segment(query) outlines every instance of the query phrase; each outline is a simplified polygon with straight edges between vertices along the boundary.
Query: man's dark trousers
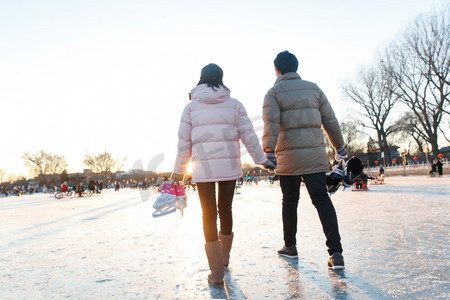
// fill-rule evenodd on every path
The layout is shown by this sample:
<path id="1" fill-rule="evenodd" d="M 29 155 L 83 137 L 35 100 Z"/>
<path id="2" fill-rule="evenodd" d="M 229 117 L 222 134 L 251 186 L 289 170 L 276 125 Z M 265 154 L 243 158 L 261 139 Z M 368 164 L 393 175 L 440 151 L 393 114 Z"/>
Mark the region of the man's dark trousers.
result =
<path id="1" fill-rule="evenodd" d="M 326 239 L 326 244 L 328 248 L 328 253 L 331 255 L 336 252 L 342 253 L 342 246 L 341 246 L 336 213 L 330 198 L 327 192 L 326 183 L 326 177 L 325 173 L 316 173 L 314 174 L 290 176 L 280 175 L 280 183 L 283 195 L 282 210 L 283 228 L 285 245 L 288 246 L 296 245 L 297 221 L 297 210 L 300 193 L 300 185 L 303 177 L 303 179 L 313 204 L 317 209 Z"/>

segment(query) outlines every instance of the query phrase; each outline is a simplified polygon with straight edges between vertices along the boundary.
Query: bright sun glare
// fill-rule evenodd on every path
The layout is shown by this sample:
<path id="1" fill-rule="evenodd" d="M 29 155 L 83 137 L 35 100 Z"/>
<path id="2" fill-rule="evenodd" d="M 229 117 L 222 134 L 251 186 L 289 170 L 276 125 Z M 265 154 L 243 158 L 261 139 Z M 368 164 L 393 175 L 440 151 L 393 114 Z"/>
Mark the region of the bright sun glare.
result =
<path id="1" fill-rule="evenodd" d="M 187 172 L 186 170 L 187 174 L 191 174 L 193 170 L 193 163 L 191 162 L 189 162 L 187 166 Z"/>

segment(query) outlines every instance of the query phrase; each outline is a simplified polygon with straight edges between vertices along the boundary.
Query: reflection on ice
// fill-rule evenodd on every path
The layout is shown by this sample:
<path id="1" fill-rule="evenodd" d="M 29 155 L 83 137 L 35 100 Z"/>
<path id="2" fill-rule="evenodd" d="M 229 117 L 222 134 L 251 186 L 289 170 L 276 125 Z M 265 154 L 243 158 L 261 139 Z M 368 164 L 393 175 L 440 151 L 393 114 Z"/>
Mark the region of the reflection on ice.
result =
<path id="1" fill-rule="evenodd" d="M 345 270 L 329 270 L 330 280 L 332 284 L 332 292 L 334 299 L 336 299 L 343 300 L 348 299 L 347 295 L 347 281 L 345 275 Z"/>
<path id="2" fill-rule="evenodd" d="M 237 280 L 233 277 L 232 270 L 228 268 L 225 268 L 224 285 L 222 286 L 215 286 L 208 284 L 209 290 L 210 299 L 247 299 L 247 297 L 244 293 L 240 288 Z"/>
<path id="3" fill-rule="evenodd" d="M 234 277 L 231 269 L 227 268 L 225 268 L 225 274 L 224 279 L 225 283 L 224 288 L 226 292 L 227 296 L 227 299 L 247 299 L 247 297 L 241 289 L 236 278 Z"/>

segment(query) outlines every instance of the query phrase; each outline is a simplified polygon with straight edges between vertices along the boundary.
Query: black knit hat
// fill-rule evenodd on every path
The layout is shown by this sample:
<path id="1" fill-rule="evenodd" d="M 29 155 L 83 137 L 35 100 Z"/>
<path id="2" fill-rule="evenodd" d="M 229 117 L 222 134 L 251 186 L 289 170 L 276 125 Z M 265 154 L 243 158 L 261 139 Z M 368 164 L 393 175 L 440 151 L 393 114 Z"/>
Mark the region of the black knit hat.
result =
<path id="1" fill-rule="evenodd" d="M 200 80 L 198 84 L 198 85 L 203 84 L 208 84 L 208 86 L 220 87 L 219 86 L 219 85 L 223 85 L 222 78 L 223 80 L 223 71 L 218 65 L 211 63 L 207 65 L 201 70 L 201 73 Z"/>

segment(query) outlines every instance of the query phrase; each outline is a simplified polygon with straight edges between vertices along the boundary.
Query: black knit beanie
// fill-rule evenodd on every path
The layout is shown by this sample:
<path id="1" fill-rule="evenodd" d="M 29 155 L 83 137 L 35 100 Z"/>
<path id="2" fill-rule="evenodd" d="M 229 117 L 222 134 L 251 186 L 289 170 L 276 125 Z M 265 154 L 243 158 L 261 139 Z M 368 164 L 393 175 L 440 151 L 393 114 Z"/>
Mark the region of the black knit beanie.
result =
<path id="1" fill-rule="evenodd" d="M 201 73 L 200 80 L 198 84 L 198 85 L 203 84 L 208 84 L 208 86 L 219 87 L 219 85 L 223 85 L 222 78 L 223 80 L 223 71 L 218 65 L 211 63 L 207 65 L 201 70 Z"/>

